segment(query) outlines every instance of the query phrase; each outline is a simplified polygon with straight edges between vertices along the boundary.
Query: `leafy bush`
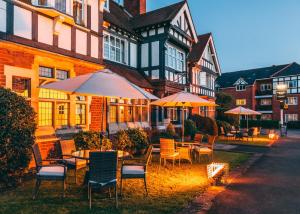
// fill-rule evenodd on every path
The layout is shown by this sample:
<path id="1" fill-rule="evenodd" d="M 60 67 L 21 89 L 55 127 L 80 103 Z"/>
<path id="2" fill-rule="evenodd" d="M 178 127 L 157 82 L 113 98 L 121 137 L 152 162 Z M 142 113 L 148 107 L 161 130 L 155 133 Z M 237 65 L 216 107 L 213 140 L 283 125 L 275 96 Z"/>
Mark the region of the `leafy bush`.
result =
<path id="1" fill-rule="evenodd" d="M 147 148 L 149 144 L 146 132 L 144 130 L 140 129 L 127 129 L 126 132 L 135 149 L 137 150 L 141 150 Z"/>
<path id="2" fill-rule="evenodd" d="M 287 128 L 292 129 L 300 129 L 300 121 L 289 121 L 287 124 Z"/>
<path id="3" fill-rule="evenodd" d="M 209 117 L 203 117 L 199 115 L 195 114 L 190 116 L 190 119 L 195 122 L 197 129 L 204 134 L 212 135 L 213 136 L 217 136 L 218 134 L 218 127 L 215 120 Z"/>
<path id="4" fill-rule="evenodd" d="M 6 186 L 15 186 L 20 178 L 24 175 L 26 169 L 31 159 L 31 147 L 34 143 L 36 126 L 35 119 L 36 114 L 26 99 L 7 89 L 0 88 L 0 183 Z"/>
<path id="5" fill-rule="evenodd" d="M 184 135 L 186 136 L 190 136 L 192 140 L 193 138 L 194 140 L 194 137 L 197 131 L 196 125 L 195 125 L 194 121 L 190 120 L 185 120 L 184 125 L 184 133 L 185 131 Z"/>
<path id="6" fill-rule="evenodd" d="M 127 133 L 125 130 L 121 130 L 116 133 L 117 149 L 120 150 L 124 151 L 131 152 L 133 147 L 134 146 Z"/>
<path id="7" fill-rule="evenodd" d="M 225 132 L 229 132 L 231 129 L 231 124 L 225 121 L 221 121 L 217 120 L 216 122 L 217 122 L 219 133 L 221 131 L 220 127 L 223 127 Z"/>
<path id="8" fill-rule="evenodd" d="M 248 120 L 248 126 L 249 128 L 254 127 L 259 127 L 267 129 L 278 129 L 279 127 L 279 121 L 275 120 Z M 241 120 L 241 128 L 246 128 L 247 126 L 247 120 Z"/>
<path id="9" fill-rule="evenodd" d="M 112 149 L 112 144 L 109 139 L 105 138 L 102 141 L 102 146 L 100 143 L 100 134 L 99 132 L 91 131 L 82 131 L 78 133 L 77 133 L 73 136 L 75 141 L 76 149 L 81 150 L 90 150 L 97 149 L 108 150 Z"/>

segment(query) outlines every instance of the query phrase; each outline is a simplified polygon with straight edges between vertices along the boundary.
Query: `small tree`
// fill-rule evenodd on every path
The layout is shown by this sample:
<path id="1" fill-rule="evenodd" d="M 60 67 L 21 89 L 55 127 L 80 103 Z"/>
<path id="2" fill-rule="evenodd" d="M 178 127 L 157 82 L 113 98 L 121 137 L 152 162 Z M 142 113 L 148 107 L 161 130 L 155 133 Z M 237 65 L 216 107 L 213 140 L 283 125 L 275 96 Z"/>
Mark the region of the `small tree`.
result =
<path id="1" fill-rule="evenodd" d="M 216 109 L 216 119 L 220 121 L 225 121 L 231 124 L 231 125 L 235 125 L 237 126 L 239 122 L 237 117 L 230 115 L 226 115 L 225 112 L 229 110 L 233 107 L 234 107 L 234 100 L 233 95 L 222 92 L 220 92 L 216 94 L 216 103 L 218 106 Z"/>
<path id="2" fill-rule="evenodd" d="M 0 88 L 0 182 L 7 186 L 14 186 L 23 175 L 31 159 L 32 152 L 31 147 L 34 143 L 36 126 L 35 117 L 36 115 L 33 109 L 27 100 L 8 89 Z"/>
<path id="3" fill-rule="evenodd" d="M 190 119 L 195 122 L 197 129 L 204 134 L 212 135 L 213 136 L 217 136 L 218 134 L 218 128 L 217 124 L 215 120 L 209 117 L 204 117 L 195 114 L 190 116 Z"/>
<path id="4" fill-rule="evenodd" d="M 196 125 L 195 125 L 194 121 L 190 120 L 185 120 L 184 125 L 184 136 L 190 136 L 192 140 L 193 138 L 194 140 L 194 137 L 197 131 Z"/>

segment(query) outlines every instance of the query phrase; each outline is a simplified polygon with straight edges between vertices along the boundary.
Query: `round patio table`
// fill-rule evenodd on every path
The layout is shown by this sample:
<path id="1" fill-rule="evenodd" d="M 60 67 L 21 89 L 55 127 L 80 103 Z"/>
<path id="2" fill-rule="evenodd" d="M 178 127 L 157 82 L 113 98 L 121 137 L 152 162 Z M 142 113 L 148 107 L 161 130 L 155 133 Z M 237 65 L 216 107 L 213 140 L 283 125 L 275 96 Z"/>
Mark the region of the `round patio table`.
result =
<path id="1" fill-rule="evenodd" d="M 95 152 L 99 151 L 100 153 L 100 150 L 79 150 L 81 151 L 76 151 L 72 153 L 72 157 L 76 159 L 86 160 L 86 164 L 87 168 L 84 178 L 83 186 L 86 186 L 88 182 L 89 173 L 88 168 L 89 164 L 89 156 L 90 152 Z M 130 153 L 124 151 L 118 150 L 118 159 L 121 160 L 124 158 L 128 158 L 131 157 Z M 113 150 L 107 150 L 110 151 L 115 151 Z M 105 152 L 104 150 L 103 152 Z"/>
<path id="2" fill-rule="evenodd" d="M 81 151 L 76 151 L 72 153 L 72 157 L 77 159 L 86 160 L 88 163 L 89 159 L 89 153 L 91 152 L 95 152 L 99 151 L 100 153 L 100 150 L 79 150 Z M 124 151 L 118 150 L 118 159 L 121 159 L 126 158 L 132 156 L 129 153 Z M 111 151 L 115 151 L 113 150 L 108 150 Z M 104 150 L 103 152 L 105 152 Z"/>

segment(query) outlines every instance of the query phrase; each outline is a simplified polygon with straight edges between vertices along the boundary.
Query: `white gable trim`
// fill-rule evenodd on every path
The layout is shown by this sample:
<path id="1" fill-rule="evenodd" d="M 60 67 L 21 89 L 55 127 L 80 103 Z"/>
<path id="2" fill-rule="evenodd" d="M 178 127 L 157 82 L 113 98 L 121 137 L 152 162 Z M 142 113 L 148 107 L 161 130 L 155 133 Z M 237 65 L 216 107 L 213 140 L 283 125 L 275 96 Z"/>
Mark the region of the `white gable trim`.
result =
<path id="1" fill-rule="evenodd" d="M 200 62 L 203 57 L 205 51 L 208 45 L 210 45 L 210 46 L 212 53 L 212 57 L 214 61 L 217 72 L 221 75 L 221 69 L 219 63 L 218 57 L 216 51 L 214 43 L 213 38 L 211 35 L 210 37 L 202 54 L 198 62 L 199 65 L 200 63 Z"/>
<path id="2" fill-rule="evenodd" d="M 242 78 L 240 78 L 232 85 L 236 85 L 234 86 L 239 85 L 248 85 L 248 83 Z"/>
<path id="3" fill-rule="evenodd" d="M 186 12 L 187 17 L 192 35 L 192 37 L 197 44 L 198 40 L 197 35 L 195 28 L 191 15 L 187 2 L 186 2 L 175 17 L 172 21 L 171 23 L 172 25 L 176 25 L 177 24 L 176 22 L 179 18 L 181 16 Z"/>

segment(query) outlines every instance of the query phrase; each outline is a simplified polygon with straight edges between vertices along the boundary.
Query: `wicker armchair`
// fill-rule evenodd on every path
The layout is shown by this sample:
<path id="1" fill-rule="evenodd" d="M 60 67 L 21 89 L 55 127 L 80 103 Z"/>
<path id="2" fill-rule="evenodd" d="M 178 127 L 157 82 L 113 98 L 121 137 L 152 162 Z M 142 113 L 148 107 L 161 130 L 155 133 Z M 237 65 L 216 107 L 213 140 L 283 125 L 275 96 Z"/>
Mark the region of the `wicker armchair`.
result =
<path id="1" fill-rule="evenodd" d="M 179 159 L 179 167 L 180 165 L 180 160 L 179 151 L 178 153 L 175 149 L 175 143 L 173 139 L 167 139 L 161 138 L 160 141 L 160 166 L 163 159 L 164 163 L 164 167 L 166 164 L 166 160 L 172 160 L 173 162 L 173 168 L 175 164 L 175 160 Z"/>
<path id="2" fill-rule="evenodd" d="M 74 169 L 75 181 L 76 184 L 77 182 L 77 170 L 82 168 L 86 167 L 86 160 L 79 159 L 72 157 L 72 153 L 76 151 L 75 143 L 74 140 L 61 140 L 60 143 L 62 155 L 63 160 L 64 160 L 67 165 L 69 169 Z"/>
<path id="3" fill-rule="evenodd" d="M 109 191 L 112 186 L 115 190 L 115 197 L 116 209 L 118 206 L 117 183 L 117 152 L 113 151 L 114 152 L 90 152 L 89 174 L 88 187 L 88 191 L 89 205 L 91 210 L 92 202 L 92 189 L 95 188 L 101 189 L 104 188 L 109 188 Z"/>
<path id="4" fill-rule="evenodd" d="M 142 158 L 138 158 L 124 159 L 122 163 L 121 172 L 121 178 L 120 193 L 122 196 L 122 187 L 123 179 L 144 179 L 144 183 L 146 195 L 148 195 L 147 185 L 146 180 L 147 171 L 147 167 L 151 159 L 152 151 L 152 145 L 150 145 L 147 149 L 145 156 Z"/>
<path id="5" fill-rule="evenodd" d="M 33 195 L 33 199 L 34 199 L 38 196 L 39 188 L 40 186 L 42 181 L 61 181 L 63 184 L 63 198 L 65 195 L 65 191 L 66 185 L 65 183 L 67 168 L 65 165 L 59 164 L 51 164 L 51 162 L 56 162 L 63 161 L 60 159 L 51 159 L 43 160 L 40 151 L 38 144 L 34 144 L 32 147 L 34 157 L 36 165 L 36 183 Z M 48 165 L 43 163 L 48 162 Z"/>
<path id="6" fill-rule="evenodd" d="M 209 161 L 212 161 L 213 159 L 213 155 L 214 145 L 216 137 L 217 136 L 212 136 L 208 135 L 207 137 L 208 141 L 206 144 L 201 144 L 201 146 L 196 146 L 194 150 L 196 157 L 197 159 L 198 157 L 198 162 L 200 162 L 200 156 L 203 155 L 207 155 L 209 159 Z"/>

